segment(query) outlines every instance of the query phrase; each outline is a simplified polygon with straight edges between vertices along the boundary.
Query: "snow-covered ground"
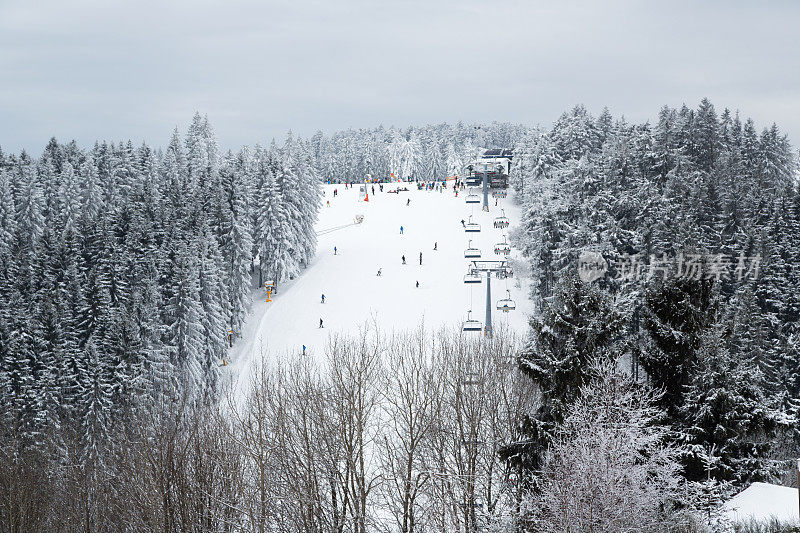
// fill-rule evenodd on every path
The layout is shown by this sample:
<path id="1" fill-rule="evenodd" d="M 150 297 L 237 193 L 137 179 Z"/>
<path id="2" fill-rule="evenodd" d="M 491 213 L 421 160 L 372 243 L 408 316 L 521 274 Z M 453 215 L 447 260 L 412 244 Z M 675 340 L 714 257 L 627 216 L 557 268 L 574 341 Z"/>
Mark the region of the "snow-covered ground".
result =
<path id="1" fill-rule="evenodd" d="M 265 290 L 253 302 L 250 315 L 239 339 L 230 352 L 228 369 L 234 381 L 248 382 L 253 361 L 303 353 L 302 346 L 306 346 L 307 354 L 322 361 L 328 335 L 332 332 L 354 333 L 367 322 L 376 321 L 383 332 L 416 328 L 423 320 L 426 328 L 437 329 L 442 326 L 460 326 L 470 308 L 474 318 L 484 321 L 486 283 L 466 285 L 463 281 L 468 262 L 463 255 L 469 239 L 482 253 L 482 259 L 507 258 L 494 254 L 494 245 L 519 223 L 520 209 L 511 197 L 499 200 L 499 207 L 490 197 L 490 213 L 482 212 L 480 204 L 465 204 L 465 190 L 456 199 L 451 188 L 442 192 L 419 190 L 413 184 L 400 184 L 410 191 L 393 194 L 387 192 L 397 184 L 384 184 L 384 192 L 369 193 L 369 202 L 359 201 L 358 186 L 345 190 L 344 185 L 326 185 L 317 226 L 318 246 L 316 258 L 297 279 L 282 284 L 270 303 L 265 303 Z M 529 280 L 518 274 L 523 270 L 518 268 L 513 278 L 492 281 L 493 316 L 495 328 L 504 323 L 519 334 L 525 332 L 532 303 L 527 297 Z M 518 306 L 515 311 L 504 313 L 496 310 L 497 300 L 506 297 L 507 289 Z M 481 226 L 481 233 L 465 233 L 460 220 L 468 221 L 470 214 Z M 504 230 L 493 228 L 494 218 L 501 215 L 502 207 L 512 226 Z M 519 251 L 513 250 L 508 258 L 513 262 L 520 260 Z M 357 215 L 363 215 L 363 224 L 353 224 Z M 324 328 L 319 328 L 319 319 L 324 321 Z M 405 254 L 407 265 L 400 262 Z M 383 276 L 375 275 L 380 267 Z"/>

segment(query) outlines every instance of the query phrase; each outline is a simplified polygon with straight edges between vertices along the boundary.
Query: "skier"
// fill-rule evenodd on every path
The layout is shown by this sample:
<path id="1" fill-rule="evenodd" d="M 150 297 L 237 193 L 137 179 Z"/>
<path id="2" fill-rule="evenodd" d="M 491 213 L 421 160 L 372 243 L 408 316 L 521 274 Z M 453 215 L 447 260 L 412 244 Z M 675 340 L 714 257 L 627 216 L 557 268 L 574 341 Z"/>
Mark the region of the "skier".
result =
<path id="1" fill-rule="evenodd" d="M 407 199 L 407 206 L 411 205 L 410 204 L 410 199 L 411 198 Z"/>
<path id="2" fill-rule="evenodd" d="M 326 295 L 322 294 L 321 299 L 321 303 L 324 304 L 325 302 L 325 296 Z"/>
<path id="3" fill-rule="evenodd" d="M 334 255 L 337 255 L 337 248 L 335 245 L 334 250 Z"/>
<path id="4" fill-rule="evenodd" d="M 334 197 L 336 197 L 338 193 L 337 189 L 334 189 L 333 194 L 334 192 Z"/>
<path id="5" fill-rule="evenodd" d="M 419 262 L 421 266 L 422 264 L 422 252 L 420 252 L 419 257 Z"/>
<path id="6" fill-rule="evenodd" d="M 416 288 L 419 288 L 419 281 L 416 281 Z"/>
<path id="7" fill-rule="evenodd" d="M 463 227 L 465 227 L 465 222 L 463 218 L 461 221 Z"/>
<path id="8" fill-rule="evenodd" d="M 438 242 L 435 242 L 434 249 L 434 251 L 438 250 Z"/>
<path id="9" fill-rule="evenodd" d="M 382 270 L 380 267 L 377 272 L 377 276 L 380 277 L 382 274 Z"/>
<path id="10" fill-rule="evenodd" d="M 403 254 L 401 258 L 402 260 L 402 264 L 406 265 L 406 259 L 404 255 Z"/>
<path id="11" fill-rule="evenodd" d="M 373 184 L 371 187 L 371 188 L 373 196 L 374 196 L 375 192 L 375 188 Z"/>
<path id="12" fill-rule="evenodd" d="M 323 328 L 323 320 L 321 317 L 320 320 L 319 328 Z"/>
<path id="13" fill-rule="evenodd" d="M 327 207 L 330 207 L 330 202 L 328 199 L 327 203 Z"/>
<path id="14" fill-rule="evenodd" d="M 306 347 L 304 344 L 302 347 L 302 354 L 305 355 L 306 355 Z"/>
<path id="15" fill-rule="evenodd" d="M 400 226 L 400 234 L 402 235 L 404 231 L 404 230 L 403 226 Z"/>

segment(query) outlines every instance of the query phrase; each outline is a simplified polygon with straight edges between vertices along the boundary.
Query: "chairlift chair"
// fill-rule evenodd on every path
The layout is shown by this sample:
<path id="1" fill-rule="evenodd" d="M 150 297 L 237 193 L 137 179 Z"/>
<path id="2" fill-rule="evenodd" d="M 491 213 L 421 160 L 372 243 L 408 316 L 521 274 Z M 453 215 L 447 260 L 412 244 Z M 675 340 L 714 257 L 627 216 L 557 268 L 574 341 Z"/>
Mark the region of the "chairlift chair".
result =
<path id="1" fill-rule="evenodd" d="M 471 309 L 468 313 L 468 319 L 463 323 L 462 331 L 467 332 L 471 332 L 475 331 L 480 332 L 482 331 L 482 325 L 480 321 L 471 319 Z"/>
<path id="2" fill-rule="evenodd" d="M 472 175 L 467 177 L 465 180 L 466 185 L 472 187 L 482 185 L 483 181 L 483 179 L 482 175 L 480 176 L 474 174 Z"/>
<path id="3" fill-rule="evenodd" d="M 497 302 L 497 309 L 504 312 L 508 312 L 512 310 L 515 310 L 516 306 L 515 302 L 510 296 L 510 290 L 507 290 L 507 298 L 501 299 Z"/>
<path id="4" fill-rule="evenodd" d="M 481 231 L 480 225 L 476 223 L 472 222 L 472 216 L 469 217 L 469 221 L 465 226 L 465 232 L 469 233 L 470 232 L 474 232 L 476 233 Z"/>
<path id="5" fill-rule="evenodd" d="M 494 190 L 491 195 L 495 198 L 506 198 L 507 196 L 507 191 L 503 189 L 497 189 L 499 190 Z"/>
<path id="6" fill-rule="evenodd" d="M 511 251 L 511 247 L 507 242 L 504 235 L 504 241 L 500 243 L 496 243 L 494 249 L 494 253 L 497 255 L 509 255 Z"/>
<path id="7" fill-rule="evenodd" d="M 510 223 L 508 219 L 505 215 L 504 210 L 501 210 L 503 216 L 496 217 L 494 221 L 494 227 L 498 229 L 504 229 L 508 227 Z"/>
<path id="8" fill-rule="evenodd" d="M 467 195 L 465 200 L 467 204 L 479 204 L 481 200 L 480 196 L 477 193 L 471 192 Z"/>
<path id="9" fill-rule="evenodd" d="M 467 284 L 480 284 L 482 280 L 481 276 L 475 273 L 469 272 L 464 276 L 464 283 Z"/>
<path id="10" fill-rule="evenodd" d="M 469 246 L 464 253 L 464 257 L 470 259 L 478 259 L 481 257 L 481 253 L 479 249 L 472 247 L 471 240 L 469 242 Z"/>

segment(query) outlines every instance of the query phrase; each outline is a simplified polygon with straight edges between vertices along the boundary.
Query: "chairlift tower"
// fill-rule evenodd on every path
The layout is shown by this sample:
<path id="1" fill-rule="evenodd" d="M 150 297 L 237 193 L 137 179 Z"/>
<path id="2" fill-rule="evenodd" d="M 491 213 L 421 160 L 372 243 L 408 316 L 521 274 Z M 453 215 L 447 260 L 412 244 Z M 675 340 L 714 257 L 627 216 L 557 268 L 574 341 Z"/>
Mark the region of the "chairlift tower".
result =
<path id="1" fill-rule="evenodd" d="M 488 200 L 489 186 L 488 173 L 489 163 L 482 163 L 483 169 L 483 205 L 482 210 L 489 213 L 489 205 Z"/>
<path id="2" fill-rule="evenodd" d="M 492 312 L 491 283 L 492 273 L 495 273 L 497 278 L 502 279 L 512 276 L 513 272 L 506 260 L 473 260 L 469 267 L 469 275 L 477 277 L 486 274 L 486 304 L 484 330 L 485 336 L 492 337 L 493 330 L 492 323 Z"/>

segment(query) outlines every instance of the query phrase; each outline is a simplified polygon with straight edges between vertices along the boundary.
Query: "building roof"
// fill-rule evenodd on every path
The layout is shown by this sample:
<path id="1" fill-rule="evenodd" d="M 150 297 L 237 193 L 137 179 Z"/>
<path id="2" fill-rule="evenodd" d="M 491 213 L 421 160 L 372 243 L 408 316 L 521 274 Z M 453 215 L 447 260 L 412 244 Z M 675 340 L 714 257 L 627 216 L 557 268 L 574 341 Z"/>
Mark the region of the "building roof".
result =
<path id="1" fill-rule="evenodd" d="M 511 159 L 513 155 L 512 150 L 508 149 L 501 148 L 499 149 L 489 149 L 484 151 L 482 157 L 486 158 L 490 157 L 494 158 L 498 158 L 503 157 Z"/>
<path id="2" fill-rule="evenodd" d="M 789 487 L 765 483 L 756 482 L 722 505 L 723 514 L 734 522 L 746 522 L 751 520 L 762 521 L 768 521 L 773 518 L 783 523 L 797 523 L 799 502 L 798 497 L 798 489 Z"/>

